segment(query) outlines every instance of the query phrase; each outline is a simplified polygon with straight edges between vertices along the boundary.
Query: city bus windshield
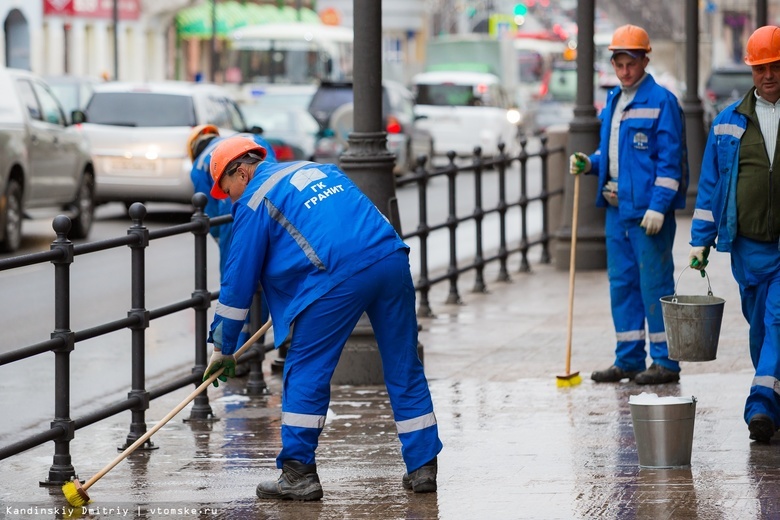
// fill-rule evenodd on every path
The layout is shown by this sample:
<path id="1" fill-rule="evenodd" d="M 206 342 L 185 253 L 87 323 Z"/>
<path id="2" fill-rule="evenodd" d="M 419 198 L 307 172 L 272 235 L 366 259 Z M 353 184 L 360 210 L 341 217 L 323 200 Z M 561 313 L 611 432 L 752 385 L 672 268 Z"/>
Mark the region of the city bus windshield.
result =
<path id="1" fill-rule="evenodd" d="M 324 80 L 341 81 L 352 77 L 352 29 L 344 27 L 292 22 L 293 23 L 265 24 L 240 28 L 232 33 L 229 39 L 229 47 L 226 57 L 225 82 L 237 84 L 262 83 L 311 84 Z"/>

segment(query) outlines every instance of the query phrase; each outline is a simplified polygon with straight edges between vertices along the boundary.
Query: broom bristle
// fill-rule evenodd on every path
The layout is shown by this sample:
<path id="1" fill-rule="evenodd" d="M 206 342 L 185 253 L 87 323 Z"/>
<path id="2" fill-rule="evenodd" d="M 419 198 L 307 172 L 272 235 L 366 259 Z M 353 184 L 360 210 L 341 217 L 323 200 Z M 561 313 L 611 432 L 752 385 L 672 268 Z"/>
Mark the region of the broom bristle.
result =
<path id="1" fill-rule="evenodd" d="M 558 387 L 570 387 L 575 386 L 581 383 L 582 379 L 578 372 L 567 376 L 557 376 L 556 381 Z"/>
<path id="2" fill-rule="evenodd" d="M 62 487 L 63 493 L 69 504 L 74 507 L 81 507 L 89 503 L 90 501 L 89 497 L 78 481 L 74 480 L 65 483 Z"/>

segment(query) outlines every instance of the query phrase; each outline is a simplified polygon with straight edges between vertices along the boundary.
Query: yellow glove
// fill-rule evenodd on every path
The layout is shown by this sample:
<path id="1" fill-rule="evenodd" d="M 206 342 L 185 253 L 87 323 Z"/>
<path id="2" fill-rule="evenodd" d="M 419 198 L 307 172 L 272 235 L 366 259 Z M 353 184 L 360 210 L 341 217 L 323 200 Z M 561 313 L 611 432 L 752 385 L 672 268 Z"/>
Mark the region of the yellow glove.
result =
<path id="1" fill-rule="evenodd" d="M 645 214 L 640 224 L 641 227 L 645 228 L 646 234 L 648 236 L 657 234 L 662 228 L 664 221 L 664 214 L 653 210 L 648 209 Z"/>
<path id="2" fill-rule="evenodd" d="M 586 154 L 579 152 L 574 152 L 570 157 L 570 174 L 576 175 L 589 172 L 591 169 L 591 163 L 589 158 Z"/>

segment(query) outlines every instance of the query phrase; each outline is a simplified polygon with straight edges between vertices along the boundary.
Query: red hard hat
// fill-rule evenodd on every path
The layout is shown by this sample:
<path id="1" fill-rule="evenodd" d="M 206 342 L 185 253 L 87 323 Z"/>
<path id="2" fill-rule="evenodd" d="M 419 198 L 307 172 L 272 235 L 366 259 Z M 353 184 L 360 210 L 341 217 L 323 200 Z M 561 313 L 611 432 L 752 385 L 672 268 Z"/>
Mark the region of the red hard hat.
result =
<path id="1" fill-rule="evenodd" d="M 227 138 L 218 144 L 212 153 L 210 164 L 210 172 L 214 183 L 211 190 L 211 195 L 217 199 L 224 199 L 229 196 L 219 187 L 219 182 L 222 176 L 232 162 L 251 152 L 260 156 L 261 160 L 265 159 L 267 152 L 265 148 L 256 143 L 251 138 L 235 136 Z"/>

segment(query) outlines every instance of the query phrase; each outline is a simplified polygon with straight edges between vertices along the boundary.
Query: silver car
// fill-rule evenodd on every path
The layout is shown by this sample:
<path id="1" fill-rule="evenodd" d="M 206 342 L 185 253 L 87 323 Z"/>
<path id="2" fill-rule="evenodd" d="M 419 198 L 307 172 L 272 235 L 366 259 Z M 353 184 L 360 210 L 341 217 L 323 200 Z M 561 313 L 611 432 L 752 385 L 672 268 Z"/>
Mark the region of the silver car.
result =
<path id="1" fill-rule="evenodd" d="M 28 209 L 47 208 L 67 211 L 73 223 L 69 235 L 73 239 L 86 238 L 92 226 L 94 214 L 94 170 L 87 141 L 75 126 L 70 125 L 61 105 L 46 83 L 37 76 L 27 71 L 0 67 L 0 191 L 0 252 L 13 252 L 21 246 L 23 217 Z"/>
<path id="2" fill-rule="evenodd" d="M 212 84 L 169 81 L 154 83 L 108 83 L 97 85 L 85 110 L 86 120 L 82 126 L 89 139 L 96 170 L 96 198 L 98 202 L 121 201 L 128 206 L 134 202 L 171 202 L 190 204 L 194 191 L 190 177 L 191 163 L 187 151 L 187 140 L 193 128 L 201 124 L 214 124 L 223 136 L 247 130 L 245 121 L 231 93 L 222 87 Z"/>

